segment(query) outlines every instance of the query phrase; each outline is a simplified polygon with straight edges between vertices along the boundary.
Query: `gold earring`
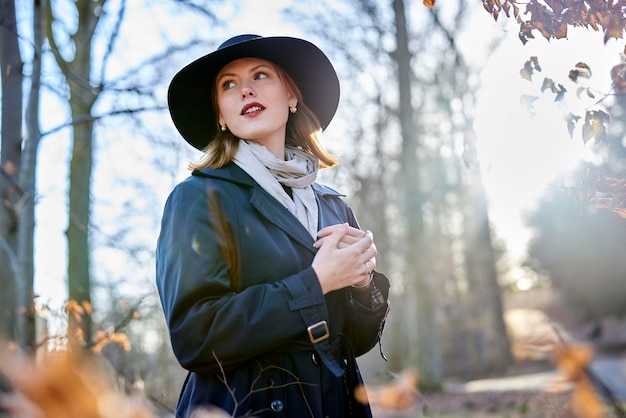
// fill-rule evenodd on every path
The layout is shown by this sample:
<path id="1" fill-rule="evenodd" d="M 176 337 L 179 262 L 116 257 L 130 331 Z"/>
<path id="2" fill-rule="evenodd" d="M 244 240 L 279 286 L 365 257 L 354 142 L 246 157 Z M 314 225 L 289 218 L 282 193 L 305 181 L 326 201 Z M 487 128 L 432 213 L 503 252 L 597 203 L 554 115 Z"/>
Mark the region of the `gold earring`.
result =
<path id="1" fill-rule="evenodd" d="M 226 124 L 222 123 L 221 125 L 220 123 L 220 128 L 222 132 L 226 131 L 227 127 L 226 128 Z"/>
<path id="2" fill-rule="evenodd" d="M 290 106 L 289 109 L 292 114 L 295 114 L 297 111 L 297 107 L 295 106 Z"/>

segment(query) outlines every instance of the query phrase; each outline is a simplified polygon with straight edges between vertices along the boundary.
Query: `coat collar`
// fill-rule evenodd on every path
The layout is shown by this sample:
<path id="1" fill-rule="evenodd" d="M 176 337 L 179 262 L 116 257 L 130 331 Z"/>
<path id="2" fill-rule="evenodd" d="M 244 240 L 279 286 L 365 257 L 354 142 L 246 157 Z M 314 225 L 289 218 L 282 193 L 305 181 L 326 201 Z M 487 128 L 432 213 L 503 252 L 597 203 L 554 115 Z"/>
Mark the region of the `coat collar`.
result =
<path id="1" fill-rule="evenodd" d="M 202 170 L 195 170 L 191 173 L 194 176 L 220 179 L 253 189 L 249 202 L 263 216 L 310 251 L 314 252 L 318 251 L 313 246 L 314 238 L 310 235 L 305 227 L 281 204 L 255 182 L 253 178 L 246 173 L 234 163 L 230 163 L 218 169 L 207 168 Z M 320 222 L 324 223 L 321 218 L 324 212 L 325 205 L 324 201 L 326 197 L 343 197 L 344 195 L 326 186 L 321 185 L 313 182 L 312 186 L 317 200 L 320 207 Z"/>
<path id="2" fill-rule="evenodd" d="M 235 163 L 230 163 L 218 169 L 206 168 L 202 170 L 198 170 L 196 169 L 192 171 L 192 176 L 216 178 L 233 182 L 246 186 L 252 187 L 256 184 L 253 179 L 239 167 Z"/>
<path id="3" fill-rule="evenodd" d="M 252 178 L 234 163 L 230 163 L 218 169 L 206 168 L 202 170 L 193 170 L 192 175 L 202 177 L 207 177 L 216 178 L 233 182 L 242 185 L 250 187 L 258 186 Z M 313 182 L 312 187 L 318 197 L 332 196 L 339 197 L 345 197 L 345 194 L 339 192 L 329 187 Z"/>

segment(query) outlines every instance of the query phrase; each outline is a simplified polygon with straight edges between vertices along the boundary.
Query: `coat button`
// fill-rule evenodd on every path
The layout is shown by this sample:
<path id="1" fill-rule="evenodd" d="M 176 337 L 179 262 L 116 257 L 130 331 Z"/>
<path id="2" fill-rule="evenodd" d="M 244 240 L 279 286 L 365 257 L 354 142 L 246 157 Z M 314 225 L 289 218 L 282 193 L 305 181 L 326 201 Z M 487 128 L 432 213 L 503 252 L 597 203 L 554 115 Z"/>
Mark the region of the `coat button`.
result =
<path id="1" fill-rule="evenodd" d="M 271 402 L 271 409 L 275 412 L 280 412 L 284 409 L 284 405 L 282 401 L 280 400 L 275 400 Z"/>

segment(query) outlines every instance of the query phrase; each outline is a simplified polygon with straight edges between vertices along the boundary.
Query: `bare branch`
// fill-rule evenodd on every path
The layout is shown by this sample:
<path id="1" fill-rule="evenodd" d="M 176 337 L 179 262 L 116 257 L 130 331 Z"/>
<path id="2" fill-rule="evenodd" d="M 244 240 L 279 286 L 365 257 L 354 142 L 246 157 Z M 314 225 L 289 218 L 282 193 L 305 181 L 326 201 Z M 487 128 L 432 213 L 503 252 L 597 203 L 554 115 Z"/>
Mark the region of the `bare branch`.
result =
<path id="1" fill-rule="evenodd" d="M 189 49 L 206 43 L 206 40 L 195 39 L 183 45 L 178 45 L 170 46 L 159 54 L 150 57 L 133 68 L 126 71 L 123 75 L 116 79 L 109 81 L 104 88 L 106 90 L 112 89 L 112 86 L 122 84 L 123 81 L 137 74 L 147 67 L 151 67 L 166 60 L 171 59 L 172 55 L 185 51 Z"/>
<path id="2" fill-rule="evenodd" d="M 202 7 L 190 0 L 175 0 L 176 3 L 188 8 L 195 12 L 197 12 L 211 20 L 213 23 L 217 23 L 220 21 L 216 15 L 206 8 Z"/>
<path id="3" fill-rule="evenodd" d="M 214 351 L 212 353 L 220 369 L 221 376 L 217 377 L 226 387 L 235 404 L 233 415 L 235 418 L 238 409 L 241 404 L 253 394 L 267 390 L 286 387 L 296 385 L 300 388 L 304 401 L 312 417 L 313 413 L 302 388 L 304 386 L 316 386 L 316 384 L 303 382 L 292 372 L 282 367 L 271 365 L 263 368 L 257 360 L 259 371 L 253 381 L 250 390 L 244 397 L 239 400 L 236 397 L 235 390 L 228 385 L 226 374 L 221 362 Z M 267 386 L 256 388 L 255 387 L 263 373 L 271 369 L 277 369 L 291 376 L 295 380 L 292 382 L 288 382 L 280 385 L 276 385 L 272 382 Z M 266 410 L 262 410 L 254 411 L 249 411 L 243 416 L 255 416 Z"/>
<path id="4" fill-rule="evenodd" d="M 111 32 L 110 38 L 107 44 L 107 49 L 102 60 L 101 67 L 101 71 L 100 80 L 101 84 L 105 78 L 105 72 L 109 59 L 111 56 L 117 39 L 120 32 L 120 28 L 122 24 L 126 10 L 126 0 L 122 0 L 115 24 L 113 29 Z"/>
<path id="5" fill-rule="evenodd" d="M 153 111 L 162 111 L 167 108 L 164 106 L 158 106 L 148 107 L 149 106 L 132 109 L 128 109 L 116 110 L 100 115 L 90 115 L 90 114 L 81 116 L 49 130 L 42 133 L 42 137 L 55 133 L 67 127 L 87 123 L 93 122 L 106 117 L 113 116 L 133 114 L 144 112 Z"/>

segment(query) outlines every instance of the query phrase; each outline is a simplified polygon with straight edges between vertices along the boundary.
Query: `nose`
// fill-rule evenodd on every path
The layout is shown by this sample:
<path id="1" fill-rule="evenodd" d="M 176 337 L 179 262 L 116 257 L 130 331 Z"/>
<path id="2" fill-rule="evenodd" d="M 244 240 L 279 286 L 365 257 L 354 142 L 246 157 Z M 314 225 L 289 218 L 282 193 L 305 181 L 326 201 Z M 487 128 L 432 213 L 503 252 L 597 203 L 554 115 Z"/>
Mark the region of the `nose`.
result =
<path id="1" fill-rule="evenodd" d="M 243 85 L 241 90 L 242 98 L 253 97 L 254 97 L 256 93 L 255 92 L 253 88 L 248 83 L 244 85 Z"/>

